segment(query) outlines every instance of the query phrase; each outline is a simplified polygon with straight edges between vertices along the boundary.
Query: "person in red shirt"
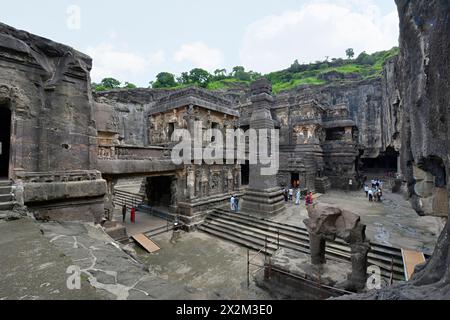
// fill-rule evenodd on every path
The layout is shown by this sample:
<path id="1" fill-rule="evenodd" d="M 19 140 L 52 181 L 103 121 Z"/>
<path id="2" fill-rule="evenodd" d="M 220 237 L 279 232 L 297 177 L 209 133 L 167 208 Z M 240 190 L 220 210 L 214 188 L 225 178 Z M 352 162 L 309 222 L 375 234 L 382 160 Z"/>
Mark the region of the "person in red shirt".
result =
<path id="1" fill-rule="evenodd" d="M 313 196 L 312 192 L 309 192 L 306 197 L 306 206 L 310 206 L 313 205 Z"/>

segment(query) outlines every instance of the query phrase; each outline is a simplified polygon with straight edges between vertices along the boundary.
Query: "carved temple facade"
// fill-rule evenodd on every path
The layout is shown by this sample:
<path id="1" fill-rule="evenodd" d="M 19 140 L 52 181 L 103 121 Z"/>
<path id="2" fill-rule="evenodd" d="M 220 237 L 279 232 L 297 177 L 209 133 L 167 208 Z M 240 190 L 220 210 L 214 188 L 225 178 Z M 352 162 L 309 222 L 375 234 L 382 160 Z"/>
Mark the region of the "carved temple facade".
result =
<path id="1" fill-rule="evenodd" d="M 189 163 L 175 164 L 170 157 L 176 142 L 172 141 L 172 134 L 180 128 L 192 132 L 194 123 L 201 120 L 203 133 L 213 129 L 224 132 L 228 129 L 248 129 L 257 104 L 228 92 L 189 88 L 173 90 L 126 89 L 92 93 L 90 74 L 92 62 L 89 57 L 67 46 L 0 24 L 0 136 L 2 147 L 0 158 L 0 177 L 11 180 L 16 187 L 16 201 L 31 208 L 38 218 L 54 220 L 78 220 L 99 221 L 105 214 L 105 209 L 110 211 L 120 203 L 118 195 L 122 189 L 134 197 L 133 201 L 166 210 L 172 215 L 179 215 L 187 225 L 199 224 L 210 209 L 228 204 L 231 194 L 244 195 L 251 171 L 247 164 L 220 164 L 214 165 Z M 349 116 L 348 107 L 344 101 L 333 105 L 323 105 L 306 89 L 304 94 L 289 99 L 266 92 L 266 100 L 270 103 L 263 109 L 271 114 L 275 128 L 280 129 L 280 170 L 274 180 L 280 188 L 297 183 L 304 189 L 325 192 L 331 186 L 338 188 L 346 187 L 349 179 L 357 180 L 356 161 L 358 157 L 356 125 Z M 214 143 L 212 137 L 203 134 L 203 146 Z"/>

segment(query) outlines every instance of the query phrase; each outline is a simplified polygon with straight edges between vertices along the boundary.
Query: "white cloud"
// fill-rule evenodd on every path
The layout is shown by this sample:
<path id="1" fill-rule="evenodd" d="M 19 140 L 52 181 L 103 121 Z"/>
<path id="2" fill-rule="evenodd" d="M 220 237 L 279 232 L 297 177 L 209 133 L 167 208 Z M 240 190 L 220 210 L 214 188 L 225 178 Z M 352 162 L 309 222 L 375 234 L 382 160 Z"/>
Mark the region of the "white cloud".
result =
<path id="1" fill-rule="evenodd" d="M 224 62 L 224 55 L 219 49 L 211 48 L 202 42 L 195 42 L 182 45 L 178 51 L 174 55 L 174 61 L 178 63 L 187 62 L 191 63 L 195 67 L 202 68 L 207 70 L 212 71 L 217 68 L 222 67 Z"/>
<path id="2" fill-rule="evenodd" d="M 266 72 L 286 68 L 296 59 L 302 62 L 311 62 L 319 60 L 324 60 L 326 56 L 333 57 L 344 57 L 346 48 L 353 48 L 357 54 L 363 51 L 372 52 L 389 49 L 398 44 L 398 18 L 396 10 L 385 16 L 381 16 L 379 7 L 371 0 L 316 0 L 304 5 L 299 11 L 287 11 L 282 14 L 268 16 L 251 24 L 247 28 L 240 53 L 242 64 L 247 68 L 262 72 Z"/>
<path id="3" fill-rule="evenodd" d="M 91 74 L 92 80 L 98 82 L 107 77 L 113 77 L 123 82 L 127 81 L 132 82 L 138 77 L 150 73 L 150 68 L 161 65 L 165 60 L 165 55 L 164 51 L 160 50 L 150 54 L 144 55 L 124 50 L 117 49 L 113 44 L 104 43 L 97 46 L 87 48 L 86 52 L 93 60 L 93 68 Z"/>

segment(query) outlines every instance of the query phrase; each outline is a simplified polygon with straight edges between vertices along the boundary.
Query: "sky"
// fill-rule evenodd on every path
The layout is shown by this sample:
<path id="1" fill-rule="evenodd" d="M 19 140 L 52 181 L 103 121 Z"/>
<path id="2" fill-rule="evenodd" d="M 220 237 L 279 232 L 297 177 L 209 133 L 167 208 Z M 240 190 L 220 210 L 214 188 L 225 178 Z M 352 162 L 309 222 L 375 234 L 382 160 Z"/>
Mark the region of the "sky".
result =
<path id="1" fill-rule="evenodd" d="M 92 79 L 97 82 L 106 77 L 113 77 L 123 82 L 129 82 L 145 87 L 162 71 L 177 74 L 199 67 L 212 72 L 217 69 L 231 69 L 238 65 L 257 72 L 266 73 L 287 68 L 297 59 L 302 63 L 321 61 L 327 57 L 334 58 L 345 57 L 346 48 L 354 48 L 356 54 L 365 51 L 369 53 L 388 49 L 398 45 L 399 27 L 397 11 L 394 0 L 231 0 L 224 1 L 212 0 L 43 0 L 36 1 L 21 0 L 0 0 L 0 22 L 68 45 L 93 57 Z"/>

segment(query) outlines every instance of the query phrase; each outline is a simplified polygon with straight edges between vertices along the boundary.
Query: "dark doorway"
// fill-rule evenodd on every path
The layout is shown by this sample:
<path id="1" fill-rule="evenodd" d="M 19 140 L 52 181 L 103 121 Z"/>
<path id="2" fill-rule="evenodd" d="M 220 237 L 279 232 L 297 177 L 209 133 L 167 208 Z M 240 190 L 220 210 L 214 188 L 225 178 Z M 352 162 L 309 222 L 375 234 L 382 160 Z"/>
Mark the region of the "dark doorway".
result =
<path id="1" fill-rule="evenodd" d="M 295 187 L 295 188 L 299 187 L 300 181 L 300 174 L 298 173 L 291 173 L 291 186 Z"/>
<path id="2" fill-rule="evenodd" d="M 171 192 L 172 176 L 163 176 L 161 177 L 151 177 L 147 178 L 147 190 L 146 190 L 149 203 L 150 206 L 155 207 L 170 207 L 171 203 Z"/>
<path id="3" fill-rule="evenodd" d="M 247 186 L 249 185 L 250 171 L 250 165 L 249 161 L 246 161 L 246 163 L 242 165 L 241 166 L 241 183 L 243 186 Z"/>
<path id="4" fill-rule="evenodd" d="M 10 150 L 11 130 L 11 113 L 9 109 L 4 106 L 0 106 L 0 149 L 0 178 L 9 177 Z"/>
<path id="5" fill-rule="evenodd" d="M 361 171 L 370 172 L 391 172 L 396 173 L 398 170 L 398 162 L 399 154 L 394 148 L 390 147 L 384 152 L 380 154 L 379 158 L 363 158 L 362 161 L 363 166 Z"/>

